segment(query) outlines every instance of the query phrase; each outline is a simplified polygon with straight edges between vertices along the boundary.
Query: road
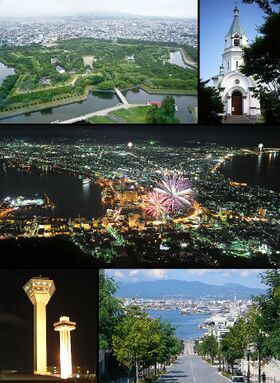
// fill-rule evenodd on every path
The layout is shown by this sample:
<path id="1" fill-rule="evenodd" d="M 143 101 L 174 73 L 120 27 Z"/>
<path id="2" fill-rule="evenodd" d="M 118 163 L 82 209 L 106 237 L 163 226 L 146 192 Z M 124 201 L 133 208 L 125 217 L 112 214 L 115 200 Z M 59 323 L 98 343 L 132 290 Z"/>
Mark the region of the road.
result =
<path id="1" fill-rule="evenodd" d="M 225 383 L 229 380 L 223 377 L 218 374 L 216 369 L 203 362 L 200 357 L 192 355 L 183 355 L 177 360 L 178 361 L 169 368 L 166 374 L 161 376 L 157 381 L 157 383 Z"/>

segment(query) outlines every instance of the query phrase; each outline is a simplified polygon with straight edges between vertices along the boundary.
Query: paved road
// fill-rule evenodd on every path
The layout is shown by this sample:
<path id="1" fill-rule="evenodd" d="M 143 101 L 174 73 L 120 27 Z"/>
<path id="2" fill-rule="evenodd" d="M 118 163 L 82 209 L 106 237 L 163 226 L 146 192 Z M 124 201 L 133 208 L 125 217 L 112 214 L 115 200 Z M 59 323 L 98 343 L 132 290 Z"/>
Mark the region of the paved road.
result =
<path id="1" fill-rule="evenodd" d="M 228 382 L 228 379 L 224 378 L 217 373 L 216 369 L 210 366 L 205 363 L 197 356 L 193 356 L 183 355 L 178 359 L 176 363 L 169 368 L 167 373 L 157 380 L 157 383 L 224 383 Z"/>

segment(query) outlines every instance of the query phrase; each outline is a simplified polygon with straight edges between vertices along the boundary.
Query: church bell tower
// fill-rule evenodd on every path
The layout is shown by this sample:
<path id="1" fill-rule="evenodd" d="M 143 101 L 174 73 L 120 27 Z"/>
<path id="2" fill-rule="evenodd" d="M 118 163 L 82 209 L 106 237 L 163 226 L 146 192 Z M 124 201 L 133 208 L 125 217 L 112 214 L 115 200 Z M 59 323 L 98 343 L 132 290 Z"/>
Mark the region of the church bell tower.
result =
<path id="1" fill-rule="evenodd" d="M 254 95 L 256 84 L 252 76 L 247 77 L 241 72 L 241 68 L 244 62 L 243 57 L 243 48 L 249 45 L 249 40 L 240 20 L 240 14 L 237 1 L 235 1 L 234 13 L 234 17 L 228 32 L 225 37 L 225 47 L 222 56 L 222 65 L 221 63 L 219 74 L 212 78 L 213 84 L 218 90 L 221 98 L 224 105 L 225 119 L 233 123 L 246 123 L 250 120 L 256 120 L 257 116 L 260 115 L 260 104 L 258 100 Z M 236 116 L 230 120 L 229 116 Z"/>

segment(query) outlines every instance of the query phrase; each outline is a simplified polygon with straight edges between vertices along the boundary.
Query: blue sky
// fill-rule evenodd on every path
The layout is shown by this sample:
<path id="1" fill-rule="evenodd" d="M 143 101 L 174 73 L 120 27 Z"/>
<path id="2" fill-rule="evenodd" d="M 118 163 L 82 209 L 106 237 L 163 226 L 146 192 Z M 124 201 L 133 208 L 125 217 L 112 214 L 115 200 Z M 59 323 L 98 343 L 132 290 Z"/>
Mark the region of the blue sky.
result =
<path id="1" fill-rule="evenodd" d="M 222 61 L 222 54 L 224 50 L 224 43 L 225 37 L 228 32 L 233 19 L 234 14 L 233 12 L 235 5 L 234 0 L 201 0 L 200 5 L 200 42 L 201 46 L 200 55 L 200 77 L 205 80 L 210 78 L 217 74 Z M 253 40 L 257 34 L 257 27 L 263 24 L 265 15 L 256 4 L 243 4 L 241 0 L 238 0 L 238 7 L 240 11 L 240 17 L 241 23 L 249 39 L 249 43 Z"/>
<path id="2" fill-rule="evenodd" d="M 226 283 L 238 283 L 244 286 L 258 288 L 266 288 L 262 285 L 258 275 L 265 270 L 243 269 L 237 269 L 233 270 L 229 269 L 221 269 L 217 270 L 205 269 L 108 269 L 104 272 L 109 276 L 112 276 L 117 282 L 140 282 L 140 281 L 172 279 L 190 281 L 197 281 L 214 285 L 223 285 Z"/>

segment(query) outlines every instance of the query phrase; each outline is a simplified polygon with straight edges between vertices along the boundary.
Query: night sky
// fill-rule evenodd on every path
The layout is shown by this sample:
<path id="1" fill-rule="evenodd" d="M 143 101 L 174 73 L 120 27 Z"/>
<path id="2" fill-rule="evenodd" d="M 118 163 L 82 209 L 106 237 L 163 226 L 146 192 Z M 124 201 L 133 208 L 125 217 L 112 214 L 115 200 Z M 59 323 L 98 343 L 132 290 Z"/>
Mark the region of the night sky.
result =
<path id="1" fill-rule="evenodd" d="M 59 333 L 53 330 L 53 323 L 58 321 L 61 315 L 70 316 L 70 320 L 77 323 L 76 330 L 71 332 L 72 348 L 72 358 L 73 366 L 77 365 L 88 368 L 93 371 L 96 365 L 97 335 L 97 271 L 93 269 L 80 269 L 70 270 L 66 269 L 22 270 L 6 270 L 0 269 L 0 370 L 16 369 L 22 372 L 33 372 L 33 306 L 22 287 L 31 277 L 38 276 L 47 277 L 54 280 L 56 289 L 47 306 L 47 332 L 48 366 L 59 366 Z"/>
<path id="2" fill-rule="evenodd" d="M 66 128 L 62 125 L 29 125 L 24 127 L 17 125 L 0 125 L 0 140 L 18 139 L 41 144 L 45 144 L 51 142 L 59 144 L 63 143 L 67 144 L 75 142 L 80 139 L 86 139 L 90 142 L 115 144 L 122 143 L 126 144 L 131 141 L 136 144 L 139 140 L 144 140 L 149 141 L 154 140 L 164 144 L 180 146 L 193 141 L 205 143 L 213 142 L 224 145 L 234 145 L 239 146 L 250 145 L 257 146 L 261 141 L 265 146 L 272 145 L 279 141 L 279 131 L 278 126 L 265 126 L 265 130 L 262 125 L 233 125 L 229 124 L 222 127 L 216 126 L 177 125 L 157 126 L 148 125 L 138 126 L 125 125 L 121 126 L 77 125 L 72 125 Z M 39 260 L 33 260 L 38 264 Z M 53 264 L 48 261 L 48 265 Z"/>

